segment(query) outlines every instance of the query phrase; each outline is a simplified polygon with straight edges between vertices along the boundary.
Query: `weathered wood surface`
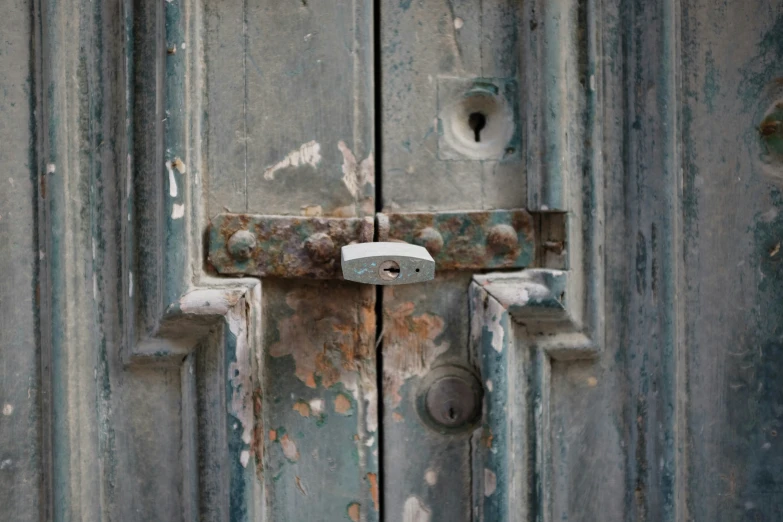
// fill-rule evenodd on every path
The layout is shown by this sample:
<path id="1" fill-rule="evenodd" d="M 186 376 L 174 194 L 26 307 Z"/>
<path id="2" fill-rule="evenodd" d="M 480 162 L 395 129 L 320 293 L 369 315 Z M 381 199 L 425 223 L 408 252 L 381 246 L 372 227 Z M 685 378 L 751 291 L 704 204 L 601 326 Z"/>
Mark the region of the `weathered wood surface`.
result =
<path id="1" fill-rule="evenodd" d="M 781 269 L 781 73 L 783 6 L 776 0 L 710 2 L 706 0 L 482 2 L 380 2 L 381 83 L 373 85 L 372 7 L 367 3 L 156 1 L 10 0 L 0 6 L 0 251 L 0 520 L 379 520 L 401 521 L 516 520 L 720 521 L 781 519 L 780 315 Z M 217 279 L 205 272 L 202 238 L 210 216 L 225 211 L 367 217 L 374 212 L 373 101 L 381 95 L 383 209 L 397 212 L 531 207 L 568 210 L 566 314 L 554 341 L 541 335 L 541 316 L 520 310 L 518 286 L 467 273 L 442 273 L 431 283 L 383 291 L 383 413 L 376 428 L 375 290 L 347 283 Z M 504 161 L 439 157 L 439 76 L 510 78 L 517 82 L 520 145 Z M 486 396 L 481 422 L 472 433 L 443 436 L 427 426 L 416 409 L 417 386 L 435 365 L 461 364 L 479 372 Z"/>
<path id="2" fill-rule="evenodd" d="M 45 456 L 41 446 L 40 431 L 42 426 L 40 338 L 38 332 L 37 308 L 38 262 L 36 225 L 35 124 L 30 110 L 35 88 L 34 75 L 30 67 L 33 51 L 31 47 L 33 14 L 29 1 L 15 0 L 2 5 L 0 20 L 0 32 L 3 36 L 0 46 L 0 136 L 0 164 L 2 168 L 0 179 L 0 307 L 0 504 L 5 515 L 0 515 L 1 519 L 25 521 L 41 520 L 47 511 L 42 503 L 40 486 L 44 471 Z"/>
<path id="3" fill-rule="evenodd" d="M 208 125 L 206 187 L 209 217 L 227 210 L 272 215 L 372 216 L 374 212 L 374 183 L 372 99 L 372 9 L 370 1 L 336 3 L 235 1 L 205 4 L 206 29 L 205 54 Z M 375 367 L 375 290 L 342 282 L 314 284 L 264 281 L 262 367 L 257 399 L 261 424 L 256 427 L 264 457 L 257 467 L 266 487 L 266 513 L 269 520 L 377 520 L 379 509 L 377 451 L 377 401 Z"/>

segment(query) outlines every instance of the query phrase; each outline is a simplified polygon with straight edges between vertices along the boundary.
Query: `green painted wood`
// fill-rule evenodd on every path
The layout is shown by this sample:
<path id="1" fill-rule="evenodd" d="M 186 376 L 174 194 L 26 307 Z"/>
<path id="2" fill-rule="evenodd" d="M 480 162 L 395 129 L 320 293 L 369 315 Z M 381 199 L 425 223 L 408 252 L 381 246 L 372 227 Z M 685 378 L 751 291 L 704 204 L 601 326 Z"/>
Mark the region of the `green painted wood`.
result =
<path id="1" fill-rule="evenodd" d="M 372 10 L 368 3 L 157 1 L 12 0 L 0 6 L 0 185 L 0 360 L 0 520 L 628 520 L 780 520 L 780 508 L 780 205 L 781 6 L 770 0 L 711 2 L 705 0 L 480 2 L 381 2 L 381 84 L 373 85 Z M 206 269 L 203 239 L 210 218 L 224 211 L 363 217 L 374 213 L 372 101 L 381 96 L 384 210 L 392 212 L 548 207 L 567 211 L 567 242 L 557 268 L 567 267 L 561 285 L 545 297 L 558 317 L 518 304 L 548 285 L 530 271 L 508 275 L 442 272 L 433 283 L 384 290 L 381 332 L 376 331 L 375 290 L 347 283 L 220 279 Z M 446 97 L 476 78 L 518 96 L 519 148 L 502 161 L 457 159 L 434 122 Z M 459 364 L 479 373 L 485 394 L 481 422 L 467 433 L 443 435 L 421 418 L 419 386 L 437 365 Z M 384 413 L 377 428 L 375 334 L 383 333 Z M 536 262 L 547 266 L 552 257 L 537 252 Z"/>
<path id="2" fill-rule="evenodd" d="M 679 251 L 684 257 L 685 271 L 675 288 L 682 293 L 682 332 L 681 351 L 673 356 L 677 372 L 669 372 L 664 381 L 667 385 L 678 375 L 688 384 L 677 389 L 685 455 L 674 461 L 684 473 L 676 486 L 689 493 L 683 500 L 682 511 L 692 517 L 722 521 L 742 519 L 773 520 L 783 518 L 781 467 L 783 455 L 778 433 L 781 429 L 781 298 L 780 254 L 777 249 L 783 226 L 780 216 L 783 165 L 774 146 L 770 146 L 761 122 L 783 101 L 781 57 L 783 52 L 783 6 L 777 1 L 714 4 L 691 0 L 682 2 L 681 87 L 678 100 L 681 135 L 670 137 L 682 144 L 681 155 L 667 155 L 673 175 L 682 167 L 681 228 Z M 665 253 L 670 232 L 661 227 L 658 242 Z M 649 252 L 652 240 L 640 227 Z M 636 177 L 643 182 L 646 173 L 637 170 Z M 669 284 L 666 273 L 662 273 L 661 285 Z"/>

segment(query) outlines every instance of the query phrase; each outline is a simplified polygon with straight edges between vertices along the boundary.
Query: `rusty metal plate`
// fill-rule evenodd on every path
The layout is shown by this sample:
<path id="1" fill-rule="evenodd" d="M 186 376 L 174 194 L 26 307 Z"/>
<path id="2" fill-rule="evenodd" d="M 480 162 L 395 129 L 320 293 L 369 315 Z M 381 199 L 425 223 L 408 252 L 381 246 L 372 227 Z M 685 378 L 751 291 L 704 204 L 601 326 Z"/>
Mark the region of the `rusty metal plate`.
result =
<path id="1" fill-rule="evenodd" d="M 379 214 L 378 213 L 379 237 L 380 241 L 399 240 L 424 246 L 434 258 L 437 270 L 452 270 L 514 268 L 521 268 L 533 265 L 535 250 L 535 230 L 533 217 L 526 210 L 497 210 L 495 211 Z"/>
<path id="2" fill-rule="evenodd" d="M 220 214 L 212 220 L 209 233 L 209 261 L 218 273 L 229 275 L 248 275 L 265 277 L 328 279 L 341 278 L 340 261 L 340 249 L 347 244 L 372 241 L 374 229 L 372 218 L 333 218 L 231 214 Z"/>

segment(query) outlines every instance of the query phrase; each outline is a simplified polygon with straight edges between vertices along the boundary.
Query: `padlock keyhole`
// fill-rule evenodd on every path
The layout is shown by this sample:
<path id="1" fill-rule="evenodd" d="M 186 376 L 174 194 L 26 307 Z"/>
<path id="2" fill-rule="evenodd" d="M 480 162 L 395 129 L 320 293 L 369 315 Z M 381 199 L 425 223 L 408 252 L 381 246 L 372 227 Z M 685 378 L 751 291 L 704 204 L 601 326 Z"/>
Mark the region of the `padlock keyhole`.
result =
<path id="1" fill-rule="evenodd" d="M 401 271 L 398 263 L 392 260 L 388 260 L 383 262 L 379 268 L 379 274 L 382 279 L 387 280 L 393 280 L 399 277 Z"/>
<path id="2" fill-rule="evenodd" d="M 469 115 L 468 122 L 469 127 L 473 130 L 475 142 L 479 143 L 481 141 L 480 132 L 485 128 L 486 124 L 486 117 L 483 113 L 479 112 L 474 112 Z"/>

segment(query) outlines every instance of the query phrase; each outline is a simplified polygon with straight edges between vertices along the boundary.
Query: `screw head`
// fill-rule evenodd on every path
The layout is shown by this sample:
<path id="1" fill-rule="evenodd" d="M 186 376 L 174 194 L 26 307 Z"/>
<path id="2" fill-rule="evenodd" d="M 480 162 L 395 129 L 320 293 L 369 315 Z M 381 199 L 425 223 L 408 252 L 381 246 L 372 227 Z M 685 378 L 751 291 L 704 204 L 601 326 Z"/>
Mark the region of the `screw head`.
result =
<path id="1" fill-rule="evenodd" d="M 325 263 L 335 258 L 335 246 L 333 241 L 329 235 L 322 232 L 321 232 L 310 235 L 306 240 L 304 245 L 307 253 L 311 260 L 318 263 Z"/>
<path id="2" fill-rule="evenodd" d="M 413 241 L 417 245 L 425 247 L 432 256 L 437 255 L 442 249 L 444 242 L 442 235 L 435 229 L 431 227 L 426 227 L 417 233 Z"/>
<path id="3" fill-rule="evenodd" d="M 490 229 L 487 238 L 488 246 L 494 251 L 498 253 L 507 253 L 518 247 L 518 241 L 517 232 L 511 225 L 505 224 L 497 224 Z"/>
<path id="4" fill-rule="evenodd" d="M 228 240 L 227 247 L 230 254 L 236 261 L 245 261 L 251 258 L 254 251 L 257 245 L 256 237 L 249 231 L 245 230 L 241 230 L 234 233 Z"/>
<path id="5" fill-rule="evenodd" d="M 448 432 L 461 431 L 472 426 L 479 418 L 482 408 L 483 388 L 473 373 L 463 368 L 454 366 L 445 366 L 434 369 L 429 376 L 430 383 L 424 394 L 424 404 L 426 415 L 436 428 Z"/>

